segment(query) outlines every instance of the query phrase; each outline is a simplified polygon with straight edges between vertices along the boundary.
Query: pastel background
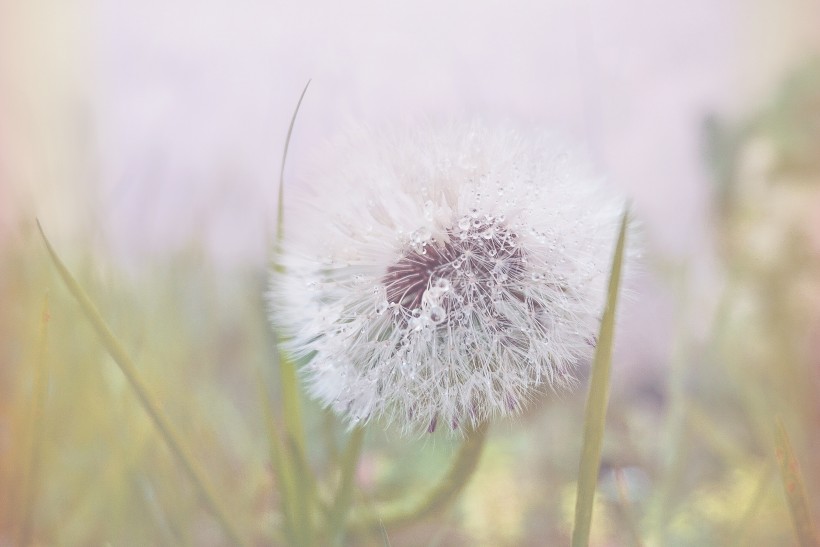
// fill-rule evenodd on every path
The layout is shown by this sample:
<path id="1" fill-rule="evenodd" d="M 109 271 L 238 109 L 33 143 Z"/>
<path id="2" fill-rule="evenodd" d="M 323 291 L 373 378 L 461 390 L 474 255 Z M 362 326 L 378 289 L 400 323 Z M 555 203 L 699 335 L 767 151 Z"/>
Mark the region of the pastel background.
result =
<path id="1" fill-rule="evenodd" d="M 523 129 L 550 128 L 587 147 L 611 183 L 629 197 L 643 225 L 646 249 L 643 273 L 632 282 L 619 329 L 601 500 L 593 537 L 595 545 L 633 545 L 635 528 L 647 544 L 718 545 L 739 535 L 768 545 L 794 541 L 783 491 L 774 471 L 770 431 L 775 413 L 783 418 L 798 452 L 813 508 L 820 507 L 818 371 L 820 364 L 820 159 L 820 3 L 810 0 L 696 1 L 402 2 L 53 1 L 0 0 L 0 546 L 25 539 L 38 544 L 221 543 L 225 541 L 183 477 L 50 266 L 34 226 L 35 217 L 123 339 L 171 416 L 178 422 L 247 531 L 263 545 L 276 524 L 277 491 L 268 467 L 255 385 L 257 372 L 274 363 L 262 299 L 275 219 L 279 164 L 290 117 L 305 82 L 312 80 L 297 121 L 285 174 L 288 188 L 295 188 L 312 149 L 353 121 L 388 124 L 453 117 L 505 120 Z M 519 421 L 499 424 L 473 486 L 449 515 L 391 536 L 391 544 L 536 545 L 568 542 L 584 389 L 543 403 Z M 373 425 L 359 477 L 363 491 L 377 497 L 382 484 L 413 486 L 442 466 L 450 452 L 450 441 L 399 439 Z M 47 347 L 48 392 L 41 414 L 32 411 L 33 364 L 41 347 Z M 325 467 L 322 412 L 307 407 L 315 468 Z M 49 334 L 44 343 L 39 336 L 42 304 L 48 290 Z M 626 477 L 629 505 L 621 503 L 612 476 Z"/>

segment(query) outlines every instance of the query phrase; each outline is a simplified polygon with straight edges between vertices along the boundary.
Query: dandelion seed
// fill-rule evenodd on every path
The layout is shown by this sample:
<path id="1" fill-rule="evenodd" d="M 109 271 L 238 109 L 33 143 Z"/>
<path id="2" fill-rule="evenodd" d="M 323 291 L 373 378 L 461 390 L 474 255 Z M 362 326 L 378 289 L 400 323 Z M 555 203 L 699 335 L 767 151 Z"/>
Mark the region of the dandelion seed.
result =
<path id="1" fill-rule="evenodd" d="M 409 133 L 377 134 L 360 128 L 326 149 L 301 203 L 288 208 L 286 238 L 278 262 L 283 268 L 272 273 L 271 314 L 273 324 L 287 335 L 286 348 L 298 358 L 312 359 L 302 372 L 312 395 L 353 423 L 382 417 L 400 424 L 406 431 L 433 431 L 440 422 L 457 431 L 464 422 L 475 425 L 494 416 L 514 414 L 544 388 L 562 389 L 574 384 L 573 370 L 591 357 L 605 292 L 606 276 L 623 204 L 604 191 L 588 162 L 554 140 L 542 136 L 529 143 L 509 129 L 493 130 L 479 124 L 453 125 Z"/>

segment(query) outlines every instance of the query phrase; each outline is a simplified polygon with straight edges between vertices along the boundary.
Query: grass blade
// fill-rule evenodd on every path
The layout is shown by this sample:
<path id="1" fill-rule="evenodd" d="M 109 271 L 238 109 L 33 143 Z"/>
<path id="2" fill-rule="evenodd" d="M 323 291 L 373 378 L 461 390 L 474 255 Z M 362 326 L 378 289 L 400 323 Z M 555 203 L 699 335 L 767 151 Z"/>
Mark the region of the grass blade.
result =
<path id="1" fill-rule="evenodd" d="M 202 501 L 217 519 L 233 545 L 247 545 L 229 514 L 222 505 L 212 486 L 207 481 L 204 473 L 195 460 L 182 438 L 151 393 L 147 385 L 138 373 L 138 369 L 99 312 L 96 306 L 65 266 L 51 245 L 38 220 L 37 225 L 50 257 L 61 278 L 77 301 L 85 315 L 95 330 L 101 342 L 118 366 L 163 439 L 194 485 Z"/>
<path id="2" fill-rule="evenodd" d="M 283 235 L 283 230 L 284 212 L 283 208 L 284 198 L 284 172 L 290 143 L 297 116 L 302 102 L 310 84 L 311 80 L 308 80 L 301 94 L 293 113 L 286 137 L 280 169 L 277 211 L 277 223 L 276 238 L 277 244 L 281 243 Z"/>
<path id="3" fill-rule="evenodd" d="M 282 501 L 282 509 L 284 521 L 284 533 L 290 544 L 297 544 L 294 513 L 293 509 L 298 505 L 294 497 L 296 495 L 291 461 L 287 457 L 275 419 L 264 375 L 260 372 L 260 378 L 258 382 L 260 400 L 263 411 L 268 442 L 271 464 Z"/>
<path id="4" fill-rule="evenodd" d="M 330 538 L 338 545 L 343 544 L 343 535 L 345 522 L 352 498 L 355 474 L 361 451 L 365 434 L 364 428 L 358 427 L 353 430 L 341 463 L 341 477 L 339 486 L 330 515 L 329 524 Z"/>
<path id="5" fill-rule="evenodd" d="M 628 221 L 628 211 L 624 211 L 622 219 L 610 276 L 606 306 L 602 320 L 593 364 L 585 415 L 583 446 L 580 463 L 572 543 L 572 547 L 583 547 L 588 545 L 591 526 L 594 499 L 598 476 L 608 400 L 616 310 L 622 267 Z"/>
<path id="6" fill-rule="evenodd" d="M 285 428 L 285 434 L 290 450 L 282 451 L 293 457 L 292 466 L 286 467 L 297 474 L 310 472 L 307 462 L 301 408 L 300 395 L 294 363 L 278 349 L 279 338 L 274 332 L 274 339 L 280 374 L 280 382 L 282 394 Z M 292 508 L 291 516 L 301 515 L 297 533 L 303 534 L 304 541 L 309 542 L 312 535 L 311 511 L 315 500 L 310 486 L 313 482 L 312 477 L 293 476 L 293 483 L 295 488 L 294 499 L 296 506 Z M 278 197 L 276 243 L 276 252 L 279 253 L 284 233 L 284 174 L 289 146 L 299 109 L 310 84 L 310 79 L 304 87 L 293 113 L 286 137 L 280 171 Z M 280 269 L 280 265 L 274 263 L 274 268 Z"/>
<path id="7" fill-rule="evenodd" d="M 40 469 L 44 428 L 44 412 L 47 384 L 47 350 L 49 311 L 48 293 L 45 295 L 41 314 L 32 402 L 31 429 L 31 445 L 28 466 L 23 494 L 23 510 L 19 540 L 19 544 L 24 546 L 32 544 L 34 505 L 40 483 Z"/>
<path id="8" fill-rule="evenodd" d="M 779 418 L 776 423 L 775 442 L 777 459 L 780 467 L 781 477 L 796 534 L 801 547 L 815 547 L 819 545 L 817 533 L 812 521 L 807 499 L 805 485 L 803 481 L 798 462 L 793 452 L 789 437 L 781 420 Z"/>

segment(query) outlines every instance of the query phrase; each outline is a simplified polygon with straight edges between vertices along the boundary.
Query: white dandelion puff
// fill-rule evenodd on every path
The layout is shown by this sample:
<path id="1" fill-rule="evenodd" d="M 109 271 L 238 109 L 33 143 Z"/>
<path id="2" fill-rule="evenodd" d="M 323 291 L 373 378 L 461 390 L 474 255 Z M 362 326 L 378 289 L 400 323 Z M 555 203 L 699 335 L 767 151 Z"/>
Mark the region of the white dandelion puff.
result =
<path id="1" fill-rule="evenodd" d="M 548 136 L 526 140 L 510 129 L 493 130 L 477 123 L 383 133 L 359 128 L 323 149 L 311 178 L 300 187 L 304 194 L 287 212 L 285 238 L 269 296 L 272 322 L 285 335 L 285 347 L 295 358 L 309 360 L 301 370 L 313 396 L 355 424 L 381 417 L 399 423 L 406 430 L 431 431 L 441 424 L 458 431 L 465 424 L 476 425 L 494 416 L 514 414 L 545 387 L 566 388 L 575 382 L 573 370 L 592 356 L 604 300 L 608 271 L 624 203 L 604 190 L 598 175 L 585 159 Z"/>

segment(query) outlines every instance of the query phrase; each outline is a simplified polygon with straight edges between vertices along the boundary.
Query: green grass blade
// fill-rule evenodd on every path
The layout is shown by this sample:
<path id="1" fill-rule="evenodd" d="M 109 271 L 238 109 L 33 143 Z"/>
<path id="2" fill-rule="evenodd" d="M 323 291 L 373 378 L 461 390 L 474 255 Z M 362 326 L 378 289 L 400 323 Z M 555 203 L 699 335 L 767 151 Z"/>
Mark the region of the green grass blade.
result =
<path id="1" fill-rule="evenodd" d="M 138 369 L 101 315 L 96 306 L 65 266 L 51 245 L 38 220 L 37 225 L 50 257 L 61 278 L 79 304 L 85 315 L 97 333 L 100 340 L 123 374 L 156 428 L 194 485 L 202 501 L 217 519 L 233 545 L 248 545 L 226 510 L 187 446 L 170 420 L 161 409 L 161 405 L 150 392 L 147 385 L 138 373 Z"/>
<path id="2" fill-rule="evenodd" d="M 47 384 L 47 351 L 49 312 L 48 294 L 45 295 L 41 313 L 37 352 L 31 415 L 31 440 L 29 458 L 23 493 L 23 509 L 19 541 L 20 546 L 30 545 L 32 541 L 34 505 L 40 484 L 40 473 L 44 427 L 44 412 Z"/>
<path id="3" fill-rule="evenodd" d="M 288 468 L 297 473 L 311 473 L 307 463 L 302 416 L 300 394 L 294 362 L 278 350 L 278 336 L 274 333 L 280 376 L 280 383 L 283 401 L 285 436 L 291 449 L 287 451 L 292 458 L 293 465 Z M 292 508 L 292 515 L 301 515 L 297 533 L 304 534 L 303 538 L 312 538 L 312 522 L 310 515 L 315 500 L 310 485 L 314 482 L 311 476 L 294 476 L 294 482 L 296 507 Z M 279 253 L 284 231 L 284 172 L 291 138 L 299 110 L 310 83 L 308 80 L 301 94 L 293 113 L 285 141 L 280 171 L 278 198 L 276 242 L 276 252 Z M 275 262 L 274 268 L 281 268 Z"/>
<path id="4" fill-rule="evenodd" d="M 305 450 L 304 435 L 301 416 L 301 405 L 297 379 L 294 363 L 278 350 L 278 337 L 276 337 L 284 411 L 285 417 L 286 433 L 296 444 L 300 458 L 304 458 Z M 284 195 L 284 170 L 290 141 L 297 116 L 303 99 L 307 91 L 310 81 L 308 81 L 304 88 L 295 108 L 288 131 L 285 143 L 280 174 L 279 189 L 279 199 L 277 215 L 277 230 L 276 237 L 277 251 L 283 237 L 283 229 L 284 213 L 283 209 Z"/>
<path id="5" fill-rule="evenodd" d="M 284 533 L 290 544 L 297 544 L 295 524 L 294 509 L 297 505 L 295 498 L 296 493 L 292 468 L 292 464 L 287 457 L 287 452 L 282 444 L 281 435 L 276 424 L 272 405 L 267 389 L 267 383 L 261 371 L 258 383 L 259 389 L 259 395 L 264 417 L 269 449 L 271 465 L 277 482 L 282 502 L 282 510 L 284 521 Z"/>
<path id="6" fill-rule="evenodd" d="M 337 545 L 343 545 L 344 526 L 352 498 L 355 474 L 357 468 L 365 434 L 364 428 L 358 427 L 353 430 L 343 456 L 341 464 L 341 477 L 339 487 L 334 501 L 329 520 L 329 528 L 330 536 Z"/>
<path id="7" fill-rule="evenodd" d="M 817 532 L 812 521 L 807 499 L 805 485 L 800 471 L 798 462 L 793 452 L 789 437 L 781 420 L 778 418 L 776 425 L 775 440 L 776 454 L 780 469 L 782 481 L 793 523 L 798 540 L 801 547 L 815 547 L 819 546 Z"/>
<path id="8" fill-rule="evenodd" d="M 283 227 L 284 213 L 283 209 L 284 197 L 284 172 L 290 143 L 297 116 L 302 102 L 310 84 L 311 80 L 308 80 L 301 94 L 294 111 L 291 120 L 286 137 L 280 169 L 277 212 L 277 225 L 276 238 L 277 244 L 281 243 L 283 235 Z"/>
<path id="9" fill-rule="evenodd" d="M 286 436 L 286 445 L 289 450 L 290 460 L 292 466 L 297 502 L 293 510 L 294 520 L 294 527 L 298 540 L 298 544 L 307 547 L 314 545 L 313 509 L 318 506 L 318 499 L 314 494 L 315 482 L 311 470 L 306 467 L 306 460 L 299 453 L 294 437 Z"/>
<path id="10" fill-rule="evenodd" d="M 583 446 L 580 463 L 572 543 L 572 547 L 584 547 L 588 545 L 591 526 L 594 499 L 598 476 L 608 400 L 616 310 L 622 267 L 628 221 L 628 211 L 625 211 L 622 219 L 611 271 L 605 311 L 602 320 L 593 364 L 585 415 Z"/>
<path id="11" fill-rule="evenodd" d="M 772 462 L 767 462 L 760 473 L 757 485 L 754 492 L 733 531 L 730 536 L 731 541 L 726 543 L 730 547 L 740 547 L 750 544 L 750 530 L 752 530 L 754 522 L 759 518 L 758 514 L 766 496 L 769 492 L 769 484 L 774 478 L 775 467 Z"/>

